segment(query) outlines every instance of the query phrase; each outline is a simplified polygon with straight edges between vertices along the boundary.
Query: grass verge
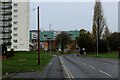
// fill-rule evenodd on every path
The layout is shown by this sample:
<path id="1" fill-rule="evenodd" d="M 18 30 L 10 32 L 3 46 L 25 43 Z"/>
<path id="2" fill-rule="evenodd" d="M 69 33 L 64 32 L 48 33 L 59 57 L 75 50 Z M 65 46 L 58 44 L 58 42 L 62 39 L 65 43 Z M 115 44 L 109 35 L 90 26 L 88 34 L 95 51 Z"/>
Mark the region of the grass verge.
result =
<path id="1" fill-rule="evenodd" d="M 89 53 L 84 56 L 89 57 L 102 58 L 107 58 L 111 59 L 118 60 L 119 54 L 118 52 L 112 52 L 110 53 L 100 53 L 99 52 L 98 57 L 96 53 Z"/>
<path id="2" fill-rule="evenodd" d="M 52 55 L 46 52 L 47 53 L 40 53 L 40 65 L 38 65 L 37 60 L 37 52 L 16 52 L 15 56 L 13 56 L 13 57 L 6 60 L 2 61 L 2 74 L 8 73 L 12 73 L 25 72 L 33 72 L 36 71 L 34 72 L 38 71 L 37 72 L 42 70 L 50 61 L 52 57 Z"/>

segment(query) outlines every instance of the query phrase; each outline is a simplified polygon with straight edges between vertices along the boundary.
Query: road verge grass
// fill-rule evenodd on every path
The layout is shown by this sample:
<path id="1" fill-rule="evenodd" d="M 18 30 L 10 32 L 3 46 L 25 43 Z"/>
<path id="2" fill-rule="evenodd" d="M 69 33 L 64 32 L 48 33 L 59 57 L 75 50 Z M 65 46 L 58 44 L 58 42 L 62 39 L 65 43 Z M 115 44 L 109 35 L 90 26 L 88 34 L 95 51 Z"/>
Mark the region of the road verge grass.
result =
<path id="1" fill-rule="evenodd" d="M 52 55 L 46 52 L 44 52 L 40 53 L 40 65 L 38 65 L 37 60 L 38 59 L 37 56 L 38 58 L 37 52 L 16 52 L 15 56 L 13 56 L 13 57 L 6 60 L 2 61 L 2 74 L 8 73 L 12 73 L 25 72 L 37 72 L 43 70 L 43 69 L 50 61 L 52 57 Z"/>
<path id="2" fill-rule="evenodd" d="M 100 53 L 99 52 L 98 57 L 96 53 L 89 53 L 83 56 L 88 57 L 101 58 L 106 58 L 111 59 L 118 60 L 119 56 L 119 53 L 117 52 L 112 52 L 108 53 Z"/>

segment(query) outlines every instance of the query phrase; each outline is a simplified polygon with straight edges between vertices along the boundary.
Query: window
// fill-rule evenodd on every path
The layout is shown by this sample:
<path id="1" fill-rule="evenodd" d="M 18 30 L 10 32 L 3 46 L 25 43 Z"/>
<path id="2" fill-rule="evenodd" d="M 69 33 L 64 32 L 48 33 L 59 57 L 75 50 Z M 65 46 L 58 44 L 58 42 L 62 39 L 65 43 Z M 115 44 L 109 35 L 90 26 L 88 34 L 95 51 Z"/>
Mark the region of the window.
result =
<path id="1" fill-rule="evenodd" d="M 69 34 L 69 36 L 72 36 L 74 34 Z"/>
<path id="2" fill-rule="evenodd" d="M 13 47 L 17 49 L 17 46 L 15 46 Z"/>
<path id="3" fill-rule="evenodd" d="M 17 24 L 17 21 L 12 22 L 15 24 Z"/>
<path id="4" fill-rule="evenodd" d="M 19 16 L 16 15 L 14 15 L 13 18 L 15 19 Z"/>
<path id="5" fill-rule="evenodd" d="M 17 28 L 14 28 L 14 30 L 17 30 Z"/>
<path id="6" fill-rule="evenodd" d="M 19 5 L 16 3 L 13 4 L 15 7 Z"/>
<path id="7" fill-rule="evenodd" d="M 15 13 L 19 11 L 18 10 L 14 10 Z"/>
<path id="8" fill-rule="evenodd" d="M 17 43 L 17 40 L 13 40 L 14 43 Z"/>
<path id="9" fill-rule="evenodd" d="M 47 35 L 44 35 L 44 37 L 47 37 Z"/>
<path id="10" fill-rule="evenodd" d="M 15 36 L 17 36 L 17 34 L 12 34 Z"/>
<path id="11" fill-rule="evenodd" d="M 17 17 L 17 15 L 14 15 L 14 17 Z"/>

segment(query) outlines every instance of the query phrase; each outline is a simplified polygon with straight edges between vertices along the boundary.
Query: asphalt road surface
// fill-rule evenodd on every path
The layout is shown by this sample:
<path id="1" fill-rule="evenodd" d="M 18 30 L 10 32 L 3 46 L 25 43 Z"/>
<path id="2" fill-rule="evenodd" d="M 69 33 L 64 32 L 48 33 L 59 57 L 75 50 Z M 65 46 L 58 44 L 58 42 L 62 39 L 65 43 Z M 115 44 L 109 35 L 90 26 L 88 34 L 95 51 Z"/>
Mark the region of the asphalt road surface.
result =
<path id="1" fill-rule="evenodd" d="M 93 58 L 89 58 L 77 56 L 74 54 L 71 55 L 61 56 L 61 59 L 63 63 L 63 65 L 65 65 L 71 74 L 72 76 L 72 78 L 118 78 L 118 61 L 111 60 L 107 59 L 101 59 Z"/>

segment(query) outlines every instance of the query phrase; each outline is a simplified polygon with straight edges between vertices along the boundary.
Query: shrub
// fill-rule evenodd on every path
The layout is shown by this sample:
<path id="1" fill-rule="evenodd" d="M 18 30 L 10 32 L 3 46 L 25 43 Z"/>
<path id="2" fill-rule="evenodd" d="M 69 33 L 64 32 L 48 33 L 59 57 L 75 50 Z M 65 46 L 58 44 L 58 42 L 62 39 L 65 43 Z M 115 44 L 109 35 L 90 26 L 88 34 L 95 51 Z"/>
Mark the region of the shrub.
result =
<path id="1" fill-rule="evenodd" d="M 99 52 L 102 53 L 107 53 L 108 50 L 107 45 L 107 41 L 105 40 L 100 40 L 99 48 Z"/>
<path id="2" fill-rule="evenodd" d="M 109 46 L 112 51 L 118 51 L 118 49 L 120 45 L 120 33 L 114 32 L 116 33 L 111 34 L 108 38 Z"/>
<path id="3" fill-rule="evenodd" d="M 6 57 L 9 58 L 13 56 L 14 56 L 14 53 L 15 55 L 14 49 L 10 49 L 12 50 L 8 51 Z"/>
<path id="4" fill-rule="evenodd" d="M 2 56 L 6 56 L 7 52 L 7 47 L 5 43 L 3 43 L 2 46 Z"/>

